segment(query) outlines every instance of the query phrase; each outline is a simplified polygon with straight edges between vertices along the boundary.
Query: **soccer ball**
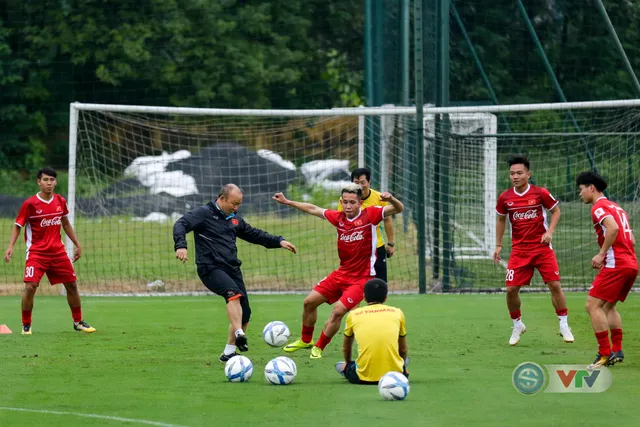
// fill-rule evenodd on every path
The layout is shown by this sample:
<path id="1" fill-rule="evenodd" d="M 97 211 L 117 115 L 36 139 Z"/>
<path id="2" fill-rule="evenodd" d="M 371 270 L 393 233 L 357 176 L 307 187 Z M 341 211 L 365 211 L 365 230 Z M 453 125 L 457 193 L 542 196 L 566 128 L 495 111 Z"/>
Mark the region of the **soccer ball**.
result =
<path id="1" fill-rule="evenodd" d="M 290 337 L 290 333 L 289 329 L 286 324 L 280 321 L 274 321 L 269 323 L 264 327 L 263 332 L 263 338 L 266 343 L 271 346 L 276 347 L 280 347 L 285 345 Z"/>
<path id="2" fill-rule="evenodd" d="M 409 381 L 402 373 L 392 371 L 385 374 L 380 380 L 378 384 L 378 389 L 381 396 L 386 400 L 404 400 L 407 396 L 410 390 Z"/>
<path id="3" fill-rule="evenodd" d="M 265 377 L 272 385 L 286 385 L 292 383 L 297 374 L 297 368 L 295 362 L 289 358 L 282 356 L 275 358 L 268 362 L 265 368 Z"/>
<path id="4" fill-rule="evenodd" d="M 253 365 L 250 359 L 244 356 L 239 355 L 233 357 L 229 360 L 227 362 L 225 366 L 225 374 L 227 378 L 230 382 L 247 382 L 252 377 L 253 371 Z"/>

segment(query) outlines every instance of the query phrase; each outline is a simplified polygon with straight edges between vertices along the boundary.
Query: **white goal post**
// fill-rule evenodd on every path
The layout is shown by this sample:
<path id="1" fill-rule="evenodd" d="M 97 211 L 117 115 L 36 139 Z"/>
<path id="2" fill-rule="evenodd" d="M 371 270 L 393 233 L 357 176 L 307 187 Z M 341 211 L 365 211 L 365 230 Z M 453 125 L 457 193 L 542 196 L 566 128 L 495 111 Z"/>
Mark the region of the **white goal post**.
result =
<path id="1" fill-rule="evenodd" d="M 406 205 L 405 221 L 394 221 L 398 252 L 388 261 L 391 290 L 417 291 L 417 221 L 427 222 L 425 257 L 431 259 L 434 230 L 432 195 L 446 190 L 450 213 L 452 271 L 454 287 L 494 288 L 503 286 L 503 270 L 494 266 L 490 258 L 495 244 L 496 196 L 510 186 L 505 161 L 512 154 L 527 154 L 532 160 L 533 180 L 562 199 L 562 230 L 554 240 L 564 278 L 574 287 L 586 287 L 590 279 L 581 262 L 594 240 L 585 224 L 583 206 L 577 203 L 573 181 L 577 171 L 595 169 L 610 177 L 611 196 L 625 205 L 631 216 L 640 211 L 636 200 L 640 171 L 640 144 L 638 124 L 640 100 L 486 106 L 444 107 L 425 106 L 422 138 L 416 137 L 416 108 L 390 106 L 301 110 L 196 108 L 74 103 L 70 105 L 68 191 L 69 219 L 93 253 L 78 264 L 80 278 L 97 285 L 86 294 L 146 294 L 157 291 L 187 294 L 204 291 L 193 270 L 178 269 L 172 257 L 171 227 L 176 217 L 214 198 L 220 184 L 236 178 L 246 194 L 242 213 L 255 226 L 291 239 L 306 250 L 294 260 L 251 245 L 239 248 L 249 291 L 294 292 L 304 290 L 335 268 L 337 259 L 331 232 L 322 223 L 274 205 L 269 196 L 278 190 L 327 208 L 335 208 L 341 183 L 349 178 L 348 171 L 363 166 L 371 168 L 381 190 L 396 192 Z M 440 137 L 435 128 L 436 116 L 450 120 L 449 137 L 445 143 L 449 188 L 443 190 L 433 173 L 440 160 L 434 156 L 434 142 Z M 423 138 L 425 194 L 417 194 L 419 140 Z M 380 150 L 378 164 L 367 164 L 366 138 L 373 139 Z M 114 254 L 112 250 L 126 241 L 126 253 Z M 72 254 L 72 243 L 66 238 L 67 251 Z M 425 212 L 415 211 L 422 204 Z"/>

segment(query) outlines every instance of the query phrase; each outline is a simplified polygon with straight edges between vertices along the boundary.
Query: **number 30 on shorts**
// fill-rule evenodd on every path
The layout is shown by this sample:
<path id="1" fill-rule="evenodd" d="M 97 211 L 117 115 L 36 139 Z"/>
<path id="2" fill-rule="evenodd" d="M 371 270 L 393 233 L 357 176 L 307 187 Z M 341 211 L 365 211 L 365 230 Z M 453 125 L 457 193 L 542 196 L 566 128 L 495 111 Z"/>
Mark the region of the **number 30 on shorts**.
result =
<path id="1" fill-rule="evenodd" d="M 507 269 L 506 272 L 506 281 L 513 281 L 514 277 L 514 275 L 515 271 L 512 269 Z"/>
<path id="2" fill-rule="evenodd" d="M 25 277 L 30 278 L 34 277 L 35 270 L 33 266 L 26 266 L 25 271 Z"/>

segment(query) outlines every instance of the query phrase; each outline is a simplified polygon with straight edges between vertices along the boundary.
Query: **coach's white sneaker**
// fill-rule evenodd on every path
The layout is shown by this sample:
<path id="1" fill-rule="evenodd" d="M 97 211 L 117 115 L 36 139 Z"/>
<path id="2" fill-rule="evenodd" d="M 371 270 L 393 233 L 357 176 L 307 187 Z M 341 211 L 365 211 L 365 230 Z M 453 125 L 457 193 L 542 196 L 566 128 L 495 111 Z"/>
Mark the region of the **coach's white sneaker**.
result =
<path id="1" fill-rule="evenodd" d="M 563 338 L 564 342 L 569 343 L 573 343 L 574 341 L 574 337 L 572 333 L 571 328 L 566 324 L 564 325 L 560 325 L 559 333 Z"/>
<path id="2" fill-rule="evenodd" d="M 519 343 L 521 334 L 525 333 L 526 331 L 526 327 L 524 323 L 520 322 L 518 322 L 513 328 L 511 336 L 509 340 L 509 345 L 513 346 L 517 345 Z"/>

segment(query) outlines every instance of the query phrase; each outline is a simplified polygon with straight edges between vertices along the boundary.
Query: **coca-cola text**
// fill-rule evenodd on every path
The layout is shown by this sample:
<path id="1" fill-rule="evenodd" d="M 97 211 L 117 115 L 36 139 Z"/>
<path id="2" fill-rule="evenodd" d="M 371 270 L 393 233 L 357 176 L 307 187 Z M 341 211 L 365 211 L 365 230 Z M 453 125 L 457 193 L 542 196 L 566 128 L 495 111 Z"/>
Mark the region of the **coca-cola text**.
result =
<path id="1" fill-rule="evenodd" d="M 362 240 L 364 239 L 363 232 L 364 231 L 357 231 L 351 234 L 341 234 L 339 238 L 340 240 L 341 241 L 346 242 L 350 242 Z"/>
<path id="2" fill-rule="evenodd" d="M 513 220 L 524 220 L 533 219 L 538 217 L 538 211 L 534 209 L 530 209 L 532 210 L 528 210 L 525 212 L 517 212 L 513 213 Z"/>
<path id="3" fill-rule="evenodd" d="M 42 219 L 40 226 L 43 227 L 54 226 L 61 225 L 61 216 L 51 218 L 47 219 Z"/>

